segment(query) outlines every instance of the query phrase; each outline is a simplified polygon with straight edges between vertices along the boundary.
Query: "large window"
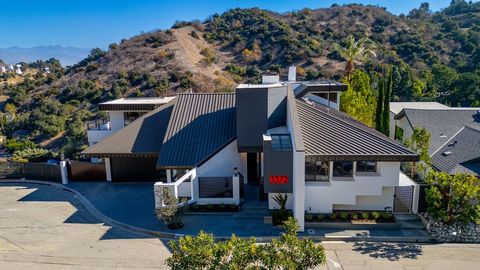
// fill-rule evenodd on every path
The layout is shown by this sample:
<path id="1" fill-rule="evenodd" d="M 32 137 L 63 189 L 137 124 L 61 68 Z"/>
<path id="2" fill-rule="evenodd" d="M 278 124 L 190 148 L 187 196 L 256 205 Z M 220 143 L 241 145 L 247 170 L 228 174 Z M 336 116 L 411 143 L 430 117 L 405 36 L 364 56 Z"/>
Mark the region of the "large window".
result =
<path id="1" fill-rule="evenodd" d="M 334 162 L 333 167 L 333 176 L 336 177 L 352 177 L 353 175 L 353 162 L 351 161 L 341 161 L 339 162 Z"/>
<path id="2" fill-rule="evenodd" d="M 290 151 L 292 150 L 292 146 L 291 142 L 290 135 L 286 134 L 282 135 L 273 134 L 275 135 L 271 135 L 272 143 L 272 150 L 275 151 Z"/>
<path id="3" fill-rule="evenodd" d="M 128 125 L 146 113 L 144 112 L 124 112 L 124 126 L 126 126 Z"/>
<path id="4" fill-rule="evenodd" d="M 329 162 L 316 160 L 316 158 L 314 157 L 306 157 L 305 166 L 305 181 L 329 181 Z"/>
<path id="5" fill-rule="evenodd" d="M 331 102 L 338 103 L 337 100 L 337 93 L 335 92 L 320 92 L 316 93 L 312 93 L 315 95 Z"/>
<path id="6" fill-rule="evenodd" d="M 358 161 L 356 167 L 357 172 L 377 172 L 377 163 L 374 161 Z"/>

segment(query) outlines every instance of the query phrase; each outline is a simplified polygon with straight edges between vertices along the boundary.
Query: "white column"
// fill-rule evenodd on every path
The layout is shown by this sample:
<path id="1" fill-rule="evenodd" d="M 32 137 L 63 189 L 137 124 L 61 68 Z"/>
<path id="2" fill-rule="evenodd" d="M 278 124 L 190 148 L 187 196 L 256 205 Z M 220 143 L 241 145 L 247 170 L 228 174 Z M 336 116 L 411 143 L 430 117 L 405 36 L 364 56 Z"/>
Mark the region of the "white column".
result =
<path id="1" fill-rule="evenodd" d="M 167 179 L 167 183 L 170 183 L 172 179 L 172 171 L 169 169 L 166 170 Z"/>
<path id="2" fill-rule="evenodd" d="M 67 161 L 63 160 L 61 161 L 60 162 L 60 168 L 61 172 L 62 184 L 68 184 L 68 178 L 67 165 Z"/>
<path id="3" fill-rule="evenodd" d="M 108 181 L 112 181 L 111 167 L 110 158 L 105 158 L 104 161 L 106 172 L 106 180 Z"/>
<path id="4" fill-rule="evenodd" d="M 297 221 L 299 225 L 299 231 L 304 231 L 304 223 L 305 201 L 305 156 L 304 152 L 293 152 L 293 180 L 292 178 L 293 184 L 293 209 L 294 217 Z"/>
<path id="5" fill-rule="evenodd" d="M 233 196 L 234 204 L 239 205 L 240 203 L 240 178 L 238 174 L 236 175 L 234 174 L 232 178 L 233 192 Z"/>

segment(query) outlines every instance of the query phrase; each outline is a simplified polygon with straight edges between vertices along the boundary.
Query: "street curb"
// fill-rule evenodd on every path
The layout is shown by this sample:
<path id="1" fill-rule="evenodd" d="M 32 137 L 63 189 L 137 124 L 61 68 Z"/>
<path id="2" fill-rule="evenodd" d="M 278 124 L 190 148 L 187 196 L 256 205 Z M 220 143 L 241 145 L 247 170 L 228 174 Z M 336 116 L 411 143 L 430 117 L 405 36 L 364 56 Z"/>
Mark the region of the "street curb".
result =
<path id="1" fill-rule="evenodd" d="M 92 216 L 104 223 L 112 227 L 120 228 L 131 233 L 147 235 L 157 237 L 163 240 L 174 240 L 189 234 L 180 234 L 155 231 L 145 229 L 129 225 L 110 218 L 101 212 L 86 198 L 79 192 L 62 184 L 52 182 L 33 180 L 5 180 L 1 179 L 0 183 L 26 183 L 51 186 L 52 187 L 72 193 L 74 198 L 80 202 Z M 358 241 L 371 242 L 385 242 L 408 243 L 433 243 L 428 237 L 420 240 L 416 237 L 399 237 L 377 236 L 299 236 L 304 238 L 308 238 L 316 242 L 340 241 L 347 242 L 354 242 Z M 268 242 L 278 237 L 272 236 L 255 236 L 256 241 L 261 243 Z M 215 239 L 220 241 L 229 239 L 231 236 L 215 236 Z M 242 238 L 252 238 L 250 237 L 239 237 Z"/>

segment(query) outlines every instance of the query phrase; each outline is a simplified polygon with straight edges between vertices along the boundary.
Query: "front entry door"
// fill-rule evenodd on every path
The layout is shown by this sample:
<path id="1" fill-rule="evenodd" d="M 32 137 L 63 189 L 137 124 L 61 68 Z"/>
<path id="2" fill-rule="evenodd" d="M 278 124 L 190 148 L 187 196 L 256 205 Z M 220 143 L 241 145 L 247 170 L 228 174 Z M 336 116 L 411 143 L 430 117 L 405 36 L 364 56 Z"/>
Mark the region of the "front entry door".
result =
<path id="1" fill-rule="evenodd" d="M 258 160 L 257 161 L 258 154 L 256 153 L 247 153 L 247 175 L 248 183 L 250 184 L 254 184 L 258 185 L 259 183 L 259 179 Z"/>

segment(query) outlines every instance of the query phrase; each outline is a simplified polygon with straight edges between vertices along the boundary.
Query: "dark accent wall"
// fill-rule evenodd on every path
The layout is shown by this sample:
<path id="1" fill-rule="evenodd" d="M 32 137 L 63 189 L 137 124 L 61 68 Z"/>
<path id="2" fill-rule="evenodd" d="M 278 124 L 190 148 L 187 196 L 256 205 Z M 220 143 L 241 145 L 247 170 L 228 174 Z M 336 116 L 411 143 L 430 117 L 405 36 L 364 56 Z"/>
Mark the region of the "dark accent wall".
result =
<path id="1" fill-rule="evenodd" d="M 111 165 L 112 181 L 119 182 L 143 182 L 158 181 L 162 180 L 162 172 L 156 169 L 157 158 L 111 158 Z"/>
<path id="2" fill-rule="evenodd" d="M 287 87 L 286 87 L 260 88 L 238 88 L 236 91 L 236 124 L 238 148 L 239 152 L 262 152 L 263 145 L 262 136 L 269 129 L 286 125 L 286 103 Z"/>
<path id="3" fill-rule="evenodd" d="M 264 157 L 264 192 L 269 193 L 293 193 L 293 151 L 272 151 L 271 141 L 263 141 Z M 288 176 L 288 182 L 283 184 L 270 184 L 270 176 Z"/>

